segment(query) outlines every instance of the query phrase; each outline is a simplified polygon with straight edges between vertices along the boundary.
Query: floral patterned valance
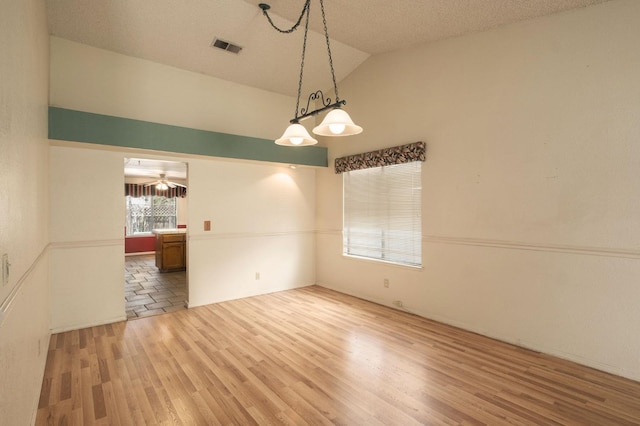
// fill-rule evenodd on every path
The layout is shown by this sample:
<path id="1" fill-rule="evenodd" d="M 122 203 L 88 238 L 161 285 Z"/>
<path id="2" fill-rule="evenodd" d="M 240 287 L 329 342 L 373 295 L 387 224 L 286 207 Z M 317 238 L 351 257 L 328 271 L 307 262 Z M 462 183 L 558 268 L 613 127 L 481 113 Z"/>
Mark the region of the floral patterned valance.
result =
<path id="1" fill-rule="evenodd" d="M 341 173 L 356 170 L 419 161 L 425 161 L 426 144 L 421 141 L 413 143 L 375 151 L 359 154 L 338 158 L 335 161 L 335 173 Z"/>
<path id="2" fill-rule="evenodd" d="M 166 190 L 160 190 L 156 188 L 156 185 L 152 185 L 130 184 L 125 183 L 125 195 L 134 197 L 151 196 L 161 196 L 169 198 L 175 197 L 186 198 L 186 188 L 178 186 L 174 188 L 169 188 Z"/>

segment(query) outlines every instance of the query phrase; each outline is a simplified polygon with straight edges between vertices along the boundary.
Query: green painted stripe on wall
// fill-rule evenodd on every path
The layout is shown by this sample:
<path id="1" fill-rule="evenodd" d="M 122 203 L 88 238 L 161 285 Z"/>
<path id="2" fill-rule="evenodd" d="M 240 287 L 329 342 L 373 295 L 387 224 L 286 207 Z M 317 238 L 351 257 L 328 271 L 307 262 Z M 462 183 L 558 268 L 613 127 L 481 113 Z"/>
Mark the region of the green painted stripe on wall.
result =
<path id="1" fill-rule="evenodd" d="M 271 140 L 236 135 L 188 128 L 59 108 L 49 106 L 49 135 L 50 139 L 114 146 L 218 157 L 273 162 L 291 164 L 328 167 L 327 148 L 314 146 L 294 147 L 285 147 L 277 145 Z"/>

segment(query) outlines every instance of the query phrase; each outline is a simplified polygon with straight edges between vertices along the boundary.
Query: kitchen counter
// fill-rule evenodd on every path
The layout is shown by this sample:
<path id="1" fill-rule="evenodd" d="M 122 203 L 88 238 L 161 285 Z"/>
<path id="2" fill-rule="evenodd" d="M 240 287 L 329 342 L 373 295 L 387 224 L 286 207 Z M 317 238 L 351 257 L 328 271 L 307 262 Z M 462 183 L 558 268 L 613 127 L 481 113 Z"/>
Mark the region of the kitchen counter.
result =
<path id="1" fill-rule="evenodd" d="M 152 231 L 155 236 L 156 267 L 162 272 L 177 271 L 181 271 L 186 269 L 186 229 L 164 229 Z"/>
<path id="2" fill-rule="evenodd" d="M 153 228 L 152 233 L 156 235 L 163 234 L 186 234 L 186 228 L 175 228 L 173 229 L 154 229 Z"/>

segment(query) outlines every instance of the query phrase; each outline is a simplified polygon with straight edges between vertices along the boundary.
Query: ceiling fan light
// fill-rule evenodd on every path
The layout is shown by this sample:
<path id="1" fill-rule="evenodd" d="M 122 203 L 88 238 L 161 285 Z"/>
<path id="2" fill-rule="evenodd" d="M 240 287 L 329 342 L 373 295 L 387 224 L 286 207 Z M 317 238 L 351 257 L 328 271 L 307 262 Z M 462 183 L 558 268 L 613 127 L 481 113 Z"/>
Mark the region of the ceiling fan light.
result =
<path id="1" fill-rule="evenodd" d="M 288 126 L 284 133 L 280 138 L 275 141 L 276 144 L 286 146 L 298 146 L 313 145 L 318 143 L 318 141 L 312 137 L 310 135 L 304 126 L 297 123 L 295 123 Z"/>
<path id="2" fill-rule="evenodd" d="M 166 190 L 168 189 L 168 185 L 166 183 L 162 182 L 161 182 L 157 184 L 156 187 L 157 190 Z"/>
<path id="3" fill-rule="evenodd" d="M 340 108 L 335 108 L 326 115 L 322 123 L 313 129 L 313 133 L 323 136 L 346 136 L 355 135 L 361 133 L 363 129 L 359 125 L 354 124 L 348 113 Z"/>

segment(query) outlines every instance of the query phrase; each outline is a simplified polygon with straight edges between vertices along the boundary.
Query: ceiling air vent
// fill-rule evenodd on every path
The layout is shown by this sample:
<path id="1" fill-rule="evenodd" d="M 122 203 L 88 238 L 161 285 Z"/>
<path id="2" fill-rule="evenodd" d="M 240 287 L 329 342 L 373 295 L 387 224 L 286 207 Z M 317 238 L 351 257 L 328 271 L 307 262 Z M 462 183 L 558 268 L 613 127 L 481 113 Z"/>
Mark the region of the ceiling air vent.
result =
<path id="1" fill-rule="evenodd" d="M 226 51 L 237 54 L 243 49 L 239 46 L 229 42 L 216 38 L 215 38 L 211 44 L 211 46 Z"/>

